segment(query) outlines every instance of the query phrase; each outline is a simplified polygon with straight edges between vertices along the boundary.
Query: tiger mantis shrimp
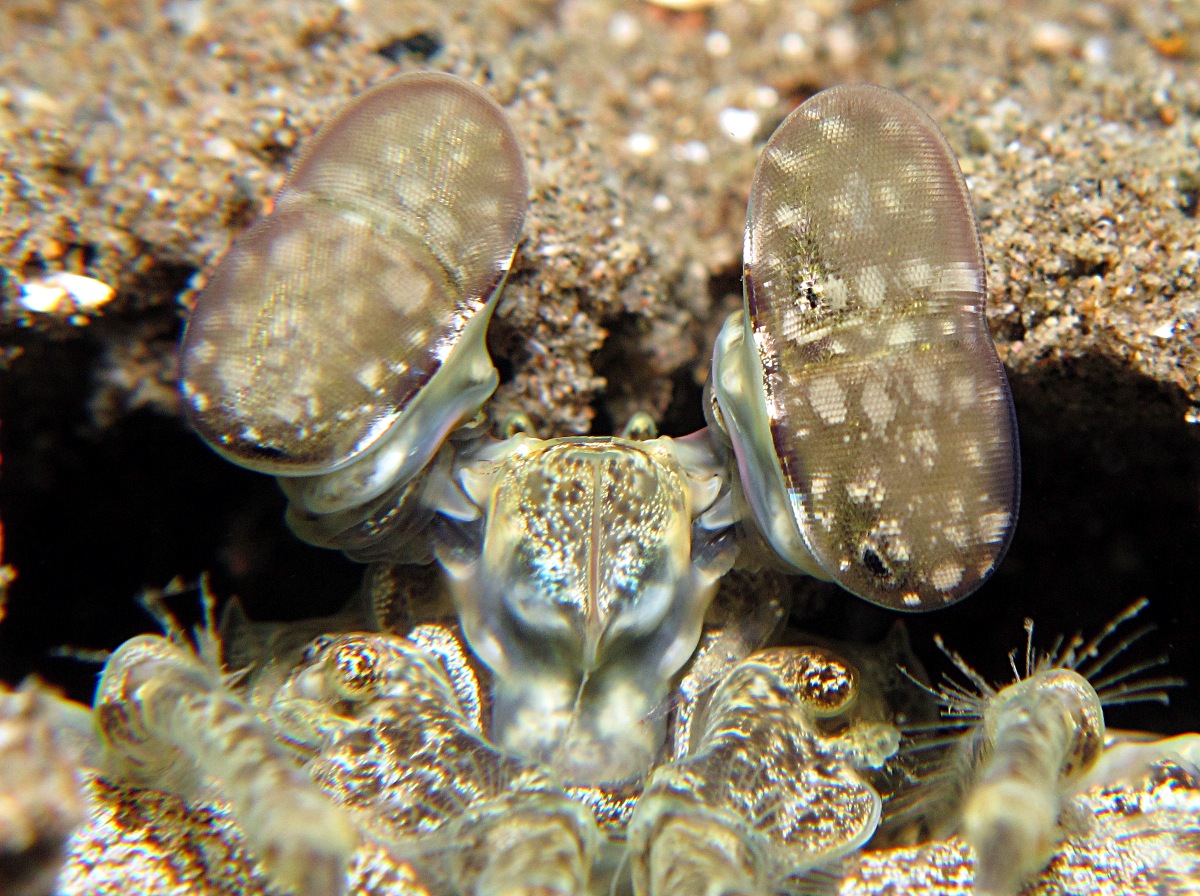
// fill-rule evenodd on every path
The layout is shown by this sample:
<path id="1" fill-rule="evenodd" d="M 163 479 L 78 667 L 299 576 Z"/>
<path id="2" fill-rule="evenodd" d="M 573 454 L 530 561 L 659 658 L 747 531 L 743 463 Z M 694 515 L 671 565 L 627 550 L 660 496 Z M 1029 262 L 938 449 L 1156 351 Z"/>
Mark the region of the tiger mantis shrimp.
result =
<path id="1" fill-rule="evenodd" d="M 192 799 L 215 793 L 240 827 L 260 885 L 304 895 L 345 891 L 443 894 L 736 893 L 758 896 L 804 887 L 867 843 L 883 812 L 869 775 L 895 753 L 899 736 L 891 718 L 857 718 L 855 673 L 838 658 L 796 647 L 732 652 L 698 694 L 683 737 L 674 690 L 711 626 L 717 584 L 735 566 L 768 566 L 829 580 L 876 604 L 908 612 L 948 605 L 976 590 L 1004 555 L 1016 520 L 1019 472 L 1011 395 L 983 319 L 984 266 L 970 200 L 951 151 L 935 125 L 911 103 L 883 89 L 853 85 L 824 91 L 798 108 L 766 145 L 752 184 L 745 243 L 745 307 L 728 319 L 715 345 L 706 429 L 674 440 L 632 421 L 623 436 L 539 439 L 519 430 L 493 439 L 480 411 L 499 381 L 484 338 L 519 239 L 529 189 L 519 144 L 501 109 L 479 89 L 447 75 L 398 77 L 358 98 L 307 145 L 269 215 L 235 242 L 198 299 L 182 345 L 182 388 L 192 425 L 231 461 L 277 476 L 289 500 L 288 523 L 301 538 L 365 561 L 438 563 L 454 612 L 398 634 L 331 629 L 282 664 L 275 655 L 241 680 L 225 671 L 210 624 L 192 639 L 178 629 L 121 647 L 106 666 L 97 711 L 109 775 Z"/>

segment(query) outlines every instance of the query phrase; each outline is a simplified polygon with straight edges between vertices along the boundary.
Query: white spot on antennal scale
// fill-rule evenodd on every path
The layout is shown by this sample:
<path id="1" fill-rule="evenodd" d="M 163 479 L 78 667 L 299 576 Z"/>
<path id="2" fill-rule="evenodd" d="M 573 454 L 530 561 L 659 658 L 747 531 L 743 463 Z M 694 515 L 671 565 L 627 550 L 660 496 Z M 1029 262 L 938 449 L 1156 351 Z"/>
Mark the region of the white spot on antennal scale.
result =
<path id="1" fill-rule="evenodd" d="M 844 391 L 834 376 L 822 376 L 814 379 L 809 385 L 807 390 L 810 403 L 815 411 L 824 422 L 832 424 L 841 423 L 845 421 L 847 414 L 846 396 Z"/>
<path id="2" fill-rule="evenodd" d="M 978 528 L 980 540 L 984 543 L 995 543 L 1005 537 L 1009 525 L 1010 515 L 1007 511 L 994 511 L 980 515 Z"/>
<path id="3" fill-rule="evenodd" d="M 961 582 L 964 571 L 963 565 L 948 560 L 934 568 L 929 575 L 930 582 L 938 591 L 947 592 L 953 589 Z"/>

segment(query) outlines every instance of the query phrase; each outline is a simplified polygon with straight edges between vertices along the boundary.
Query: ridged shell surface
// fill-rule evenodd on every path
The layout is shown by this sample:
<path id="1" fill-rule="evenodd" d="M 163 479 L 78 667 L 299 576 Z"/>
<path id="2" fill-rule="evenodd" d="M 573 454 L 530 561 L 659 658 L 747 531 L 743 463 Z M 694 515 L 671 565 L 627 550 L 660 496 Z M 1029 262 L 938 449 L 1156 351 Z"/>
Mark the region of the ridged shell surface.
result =
<path id="1" fill-rule="evenodd" d="M 984 319 L 985 271 L 970 198 L 951 150 L 934 123 L 910 101 L 881 88 L 855 84 L 824 91 L 803 104 L 780 126 L 765 148 L 752 184 L 745 244 L 746 302 L 774 446 L 800 536 L 821 566 L 846 589 L 875 602 L 901 609 L 926 609 L 955 601 L 974 590 L 990 573 L 1007 548 L 1017 511 L 1019 468 L 1015 425 L 1009 389 Z"/>
<path id="2" fill-rule="evenodd" d="M 549 447 L 510 459 L 495 498 L 484 551 L 489 580 L 512 614 L 521 619 L 523 632 L 553 631 L 560 638 L 581 642 L 580 654 L 594 655 L 603 640 L 634 628 L 642 638 L 658 626 L 669 608 L 674 584 L 682 577 L 690 552 L 688 505 L 681 471 L 635 443 L 605 439 L 572 439 L 549 443 Z"/>
<path id="3" fill-rule="evenodd" d="M 314 137 L 294 167 L 270 214 L 235 241 L 197 300 L 182 346 L 183 387 L 191 423 L 211 445 L 236 463 L 276 475 L 316 474 L 336 469 L 370 448 L 449 356 L 467 323 L 487 307 L 510 266 L 527 204 L 527 180 L 519 145 L 500 107 L 477 87 L 446 74 L 401 75 L 359 96 Z"/>

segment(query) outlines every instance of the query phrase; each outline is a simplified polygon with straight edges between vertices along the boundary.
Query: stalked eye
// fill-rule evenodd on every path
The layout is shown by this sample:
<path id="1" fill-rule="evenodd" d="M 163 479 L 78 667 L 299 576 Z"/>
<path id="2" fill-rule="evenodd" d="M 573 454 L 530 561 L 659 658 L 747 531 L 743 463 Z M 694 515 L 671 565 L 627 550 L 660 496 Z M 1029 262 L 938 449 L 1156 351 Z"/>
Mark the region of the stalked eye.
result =
<path id="1" fill-rule="evenodd" d="M 317 513 L 360 502 L 421 470 L 448 431 L 478 408 L 495 387 L 496 374 L 482 342 L 487 320 L 514 253 L 527 203 L 527 181 L 519 145 L 501 109 L 482 90 L 451 76 L 428 73 L 398 77 L 359 96 L 313 138 L 290 174 L 270 214 L 235 241 L 199 296 L 182 344 L 182 386 L 192 426 L 217 450 L 236 463 L 280 476 L 318 476 L 356 463 L 355 472 L 305 493 L 304 503 Z"/>
<path id="2" fill-rule="evenodd" d="M 1009 387 L 984 321 L 985 266 L 970 198 L 951 150 L 934 123 L 910 101 L 881 88 L 859 85 L 827 89 L 800 106 L 776 131 L 763 152 L 752 183 L 745 242 L 745 313 L 729 320 L 718 345 L 713 386 L 738 456 L 745 491 L 759 528 L 784 559 L 878 604 L 917 611 L 951 603 L 969 594 L 990 574 L 1008 546 L 1016 516 L 1019 488 L 1017 437 Z"/>

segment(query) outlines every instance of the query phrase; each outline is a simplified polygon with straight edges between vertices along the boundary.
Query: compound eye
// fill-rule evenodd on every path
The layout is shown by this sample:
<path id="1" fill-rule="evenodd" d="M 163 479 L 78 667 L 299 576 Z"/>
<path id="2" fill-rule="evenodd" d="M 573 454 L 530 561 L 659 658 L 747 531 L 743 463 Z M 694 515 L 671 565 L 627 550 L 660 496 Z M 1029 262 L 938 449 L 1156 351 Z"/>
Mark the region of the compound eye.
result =
<path id="1" fill-rule="evenodd" d="M 425 73 L 398 77 L 359 96 L 312 139 L 286 181 L 270 214 L 235 241 L 198 298 L 182 344 L 182 386 L 191 423 L 208 443 L 235 463 L 275 475 L 314 475 L 341 468 L 374 446 L 451 355 L 471 319 L 487 314 L 510 265 L 527 205 L 527 181 L 519 145 L 500 107 L 480 89 L 449 75 Z"/>
<path id="2" fill-rule="evenodd" d="M 746 482 L 747 491 L 782 488 L 784 494 L 750 503 L 785 508 L 808 562 L 860 597 L 897 609 L 922 610 L 955 602 L 977 588 L 998 564 L 1010 541 L 1018 504 L 1019 467 L 1015 420 L 1007 381 L 984 318 L 985 269 L 970 198 L 952 152 L 934 123 L 910 101 L 878 87 L 856 85 L 828 89 L 805 102 L 780 126 L 765 148 L 753 179 L 745 241 L 745 350 L 765 421 L 758 452 L 778 465 Z"/>
<path id="3" fill-rule="evenodd" d="M 351 635 L 343 638 L 332 645 L 324 658 L 327 679 L 341 699 L 360 701 L 374 697 L 382 687 L 386 675 L 384 659 L 381 655 L 379 647 L 371 638 Z"/>
<path id="4" fill-rule="evenodd" d="M 816 717 L 823 718 L 836 716 L 848 710 L 854 703 L 858 694 L 860 677 L 856 668 L 832 651 L 813 646 L 800 648 L 779 649 L 769 652 L 777 666 L 777 672 L 781 679 Z"/>

